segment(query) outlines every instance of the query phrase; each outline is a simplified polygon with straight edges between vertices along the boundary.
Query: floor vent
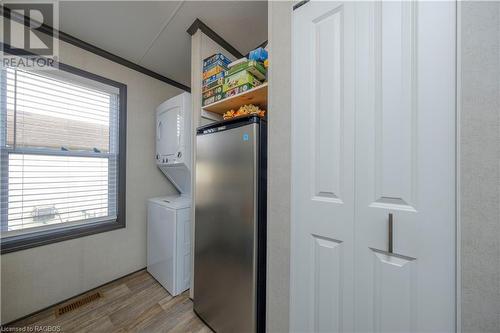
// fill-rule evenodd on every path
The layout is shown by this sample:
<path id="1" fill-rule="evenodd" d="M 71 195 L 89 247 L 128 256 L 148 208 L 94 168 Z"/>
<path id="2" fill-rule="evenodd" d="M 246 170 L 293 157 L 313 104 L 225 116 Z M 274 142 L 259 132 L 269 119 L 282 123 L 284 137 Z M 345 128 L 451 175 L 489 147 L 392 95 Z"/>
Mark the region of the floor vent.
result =
<path id="1" fill-rule="evenodd" d="M 97 292 L 83 297 L 73 302 L 63 306 L 59 307 L 56 311 L 56 315 L 62 315 L 66 313 L 74 310 L 84 305 L 94 301 L 97 300 L 102 297 L 101 293 Z"/>

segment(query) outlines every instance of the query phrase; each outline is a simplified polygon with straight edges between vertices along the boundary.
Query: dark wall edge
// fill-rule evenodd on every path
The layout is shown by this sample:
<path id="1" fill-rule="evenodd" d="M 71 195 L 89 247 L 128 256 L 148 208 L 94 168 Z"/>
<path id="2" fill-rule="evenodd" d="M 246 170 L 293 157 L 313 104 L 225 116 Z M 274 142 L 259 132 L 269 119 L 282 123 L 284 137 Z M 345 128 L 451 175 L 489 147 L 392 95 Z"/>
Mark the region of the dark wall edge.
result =
<path id="1" fill-rule="evenodd" d="M 267 46 L 268 42 L 268 40 L 267 40 L 263 42 L 253 49 L 261 48 L 259 47 L 265 48 Z M 250 53 L 250 52 L 245 55 L 248 59 Z"/>
<path id="2" fill-rule="evenodd" d="M 268 45 L 268 40 L 265 41 L 261 43 L 261 44 L 256 47 L 257 48 L 261 47 L 264 48 Z"/>
<path id="3" fill-rule="evenodd" d="M 293 6 L 293 10 L 295 10 L 309 2 L 311 0 L 304 0 L 302 1 L 301 1 Z"/>
<path id="4" fill-rule="evenodd" d="M 38 30 L 45 33 L 54 31 L 58 37 L 58 39 L 104 58 L 156 79 L 183 90 L 189 92 L 192 90 L 187 86 L 137 64 L 91 44 L 66 33 L 57 30 L 43 23 Z M 12 15 L 12 18 L 9 8 L 0 5 L 0 9 L 5 18 L 14 20 L 25 25 L 29 20 L 25 20 L 25 17 L 18 14 Z"/>
<path id="5" fill-rule="evenodd" d="M 187 31 L 191 36 L 195 34 L 199 29 L 206 35 L 216 42 L 235 57 L 238 59 L 245 56 L 242 54 L 219 35 L 213 30 L 205 24 L 199 19 L 197 18 L 187 30 Z"/>

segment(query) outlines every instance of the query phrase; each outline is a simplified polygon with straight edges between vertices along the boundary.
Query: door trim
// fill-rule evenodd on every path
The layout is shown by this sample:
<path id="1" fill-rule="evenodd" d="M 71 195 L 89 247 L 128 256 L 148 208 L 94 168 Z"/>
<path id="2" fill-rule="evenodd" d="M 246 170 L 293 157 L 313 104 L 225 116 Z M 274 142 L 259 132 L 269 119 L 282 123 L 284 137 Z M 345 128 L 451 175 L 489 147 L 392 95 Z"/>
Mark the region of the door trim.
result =
<path id="1" fill-rule="evenodd" d="M 456 73 L 455 77 L 456 85 L 456 103 L 455 110 L 456 114 L 455 127 L 456 134 L 455 143 L 456 148 L 455 155 L 455 185 L 456 191 L 455 195 L 456 215 L 456 233 L 455 231 L 456 263 L 455 281 L 456 287 L 456 302 L 455 306 L 456 324 L 456 330 L 458 333 L 462 332 L 461 317 L 462 319 L 462 311 L 461 266 L 461 218 L 460 214 L 461 208 L 461 203 L 460 196 L 461 186 L 460 177 L 461 173 L 460 162 L 461 151 L 460 138 L 461 134 L 462 84 L 461 56 L 460 52 L 461 48 L 461 40 L 462 36 L 461 31 L 461 19 L 462 5 L 460 1 L 455 1 L 456 5 L 455 15 L 456 25 L 456 49 L 455 53 L 456 59 Z"/>

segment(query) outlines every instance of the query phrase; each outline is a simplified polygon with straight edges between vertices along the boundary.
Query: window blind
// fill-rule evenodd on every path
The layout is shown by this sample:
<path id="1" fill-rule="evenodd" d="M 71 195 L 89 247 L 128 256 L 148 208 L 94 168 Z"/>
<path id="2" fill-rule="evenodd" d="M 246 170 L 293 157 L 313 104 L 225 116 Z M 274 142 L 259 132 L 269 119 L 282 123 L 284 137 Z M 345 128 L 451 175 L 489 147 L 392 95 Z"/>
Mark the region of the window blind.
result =
<path id="1" fill-rule="evenodd" d="M 115 219 L 117 215 L 118 171 L 118 132 L 119 96 L 112 88 L 106 89 L 101 84 L 94 88 L 91 82 L 65 76 L 58 76 L 56 71 L 38 73 L 5 68 L 2 72 L 1 168 L 2 186 L 1 200 L 2 236 L 73 224 L 90 223 Z"/>

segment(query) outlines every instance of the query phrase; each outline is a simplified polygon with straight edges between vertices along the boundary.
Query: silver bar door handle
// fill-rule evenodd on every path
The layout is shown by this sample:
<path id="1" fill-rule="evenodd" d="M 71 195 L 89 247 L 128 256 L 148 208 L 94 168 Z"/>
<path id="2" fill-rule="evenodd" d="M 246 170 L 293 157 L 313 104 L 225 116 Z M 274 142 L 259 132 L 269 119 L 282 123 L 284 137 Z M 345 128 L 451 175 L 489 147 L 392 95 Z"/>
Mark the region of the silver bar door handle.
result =
<path id="1" fill-rule="evenodd" d="M 388 218 L 388 251 L 389 253 L 393 253 L 393 214 L 391 213 L 389 213 Z"/>

